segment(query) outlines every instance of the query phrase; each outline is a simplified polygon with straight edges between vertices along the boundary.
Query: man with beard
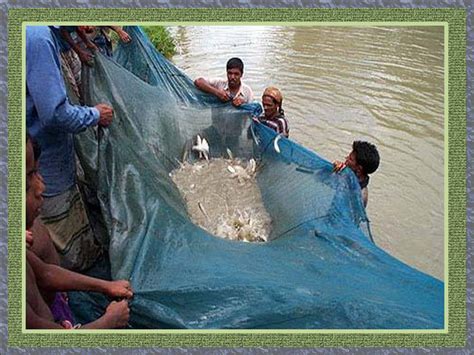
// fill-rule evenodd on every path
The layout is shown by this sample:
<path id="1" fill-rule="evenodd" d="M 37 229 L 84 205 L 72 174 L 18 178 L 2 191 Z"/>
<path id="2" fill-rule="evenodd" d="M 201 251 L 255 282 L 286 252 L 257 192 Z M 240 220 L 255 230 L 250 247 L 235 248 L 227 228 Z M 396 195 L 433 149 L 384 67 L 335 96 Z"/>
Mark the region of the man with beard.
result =
<path id="1" fill-rule="evenodd" d="M 241 81 L 244 71 L 244 64 L 240 58 L 232 58 L 228 60 L 226 67 L 227 73 L 227 80 L 223 79 L 215 79 L 209 80 L 201 77 L 195 80 L 194 83 L 196 87 L 203 91 L 214 95 L 219 98 L 223 102 L 231 101 L 233 105 L 237 107 L 243 104 L 250 103 L 253 99 L 253 93 L 250 87 Z"/>

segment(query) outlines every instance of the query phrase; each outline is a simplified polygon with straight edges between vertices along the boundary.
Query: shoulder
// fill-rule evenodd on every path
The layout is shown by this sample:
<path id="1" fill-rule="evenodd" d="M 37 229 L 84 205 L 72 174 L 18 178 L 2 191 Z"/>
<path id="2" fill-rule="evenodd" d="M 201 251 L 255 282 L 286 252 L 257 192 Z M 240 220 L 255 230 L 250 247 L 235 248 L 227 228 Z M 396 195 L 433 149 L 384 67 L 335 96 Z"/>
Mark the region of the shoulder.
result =
<path id="1" fill-rule="evenodd" d="M 286 132 L 288 131 L 288 121 L 284 114 L 279 114 L 276 118 L 276 119 L 279 123 L 284 129 L 285 133 Z"/>
<path id="2" fill-rule="evenodd" d="M 243 82 L 241 82 L 241 84 L 240 91 L 244 98 L 247 103 L 250 103 L 252 100 L 253 102 L 253 92 L 251 88 L 246 84 Z"/>
<path id="3" fill-rule="evenodd" d="M 36 41 L 39 40 L 52 41 L 51 31 L 49 27 L 45 26 L 27 26 L 26 31 L 26 37 L 27 41 L 31 41 L 32 40 Z"/>
<path id="4" fill-rule="evenodd" d="M 28 26 L 26 32 L 26 49 L 31 55 L 27 55 L 27 59 L 38 57 L 38 53 L 44 53 L 50 51 L 54 51 L 56 47 L 55 39 L 52 32 L 49 27 L 45 26 Z"/>
<path id="5" fill-rule="evenodd" d="M 282 134 L 283 135 L 287 138 L 289 137 L 289 126 L 287 120 L 283 117 L 277 117 L 276 120 L 275 120 L 278 127 L 278 133 Z"/>
<path id="6" fill-rule="evenodd" d="M 287 123 L 288 121 L 285 115 L 281 113 L 277 115 L 276 119 L 279 120 L 283 121 L 283 122 Z"/>
<path id="7" fill-rule="evenodd" d="M 243 82 L 241 84 L 242 88 L 241 90 L 246 94 L 253 94 L 253 92 L 249 85 L 248 85 Z"/>
<path id="8" fill-rule="evenodd" d="M 250 86 L 243 82 L 241 82 L 242 87 L 242 91 L 243 90 L 253 91 L 252 90 L 250 87 Z"/>
<path id="9" fill-rule="evenodd" d="M 34 242 L 30 249 L 30 251 L 34 252 L 41 260 L 49 264 L 59 265 L 60 261 L 59 256 L 55 248 L 50 236 L 49 231 L 43 223 L 42 223 L 38 217 L 35 221 L 31 230 L 34 236 Z"/>

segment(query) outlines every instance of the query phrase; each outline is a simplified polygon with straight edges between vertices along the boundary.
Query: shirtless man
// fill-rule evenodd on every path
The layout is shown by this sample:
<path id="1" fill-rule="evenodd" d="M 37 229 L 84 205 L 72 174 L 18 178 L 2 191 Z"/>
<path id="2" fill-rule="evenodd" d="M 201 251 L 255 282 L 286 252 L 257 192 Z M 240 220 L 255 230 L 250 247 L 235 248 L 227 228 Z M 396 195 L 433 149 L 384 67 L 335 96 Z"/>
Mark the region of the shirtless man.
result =
<path id="1" fill-rule="evenodd" d="M 88 291 L 101 292 L 112 298 L 120 298 L 124 300 L 111 302 L 108 306 L 104 315 L 95 321 L 81 327 L 87 329 L 120 328 L 126 326 L 129 318 L 129 309 L 127 300 L 133 296 L 129 281 L 107 281 L 94 278 L 72 272 L 57 265 L 58 257 L 48 236 L 47 229 L 38 222 L 34 222 L 39 214 L 43 199 L 44 186 L 42 178 L 38 171 L 38 164 L 34 154 L 33 145 L 28 135 L 26 149 L 26 226 L 27 230 L 26 237 L 27 249 L 26 278 L 26 328 L 69 329 L 74 328 L 72 314 L 62 291 Z M 56 320 L 53 310 L 57 311 L 59 317 L 64 317 Z"/>

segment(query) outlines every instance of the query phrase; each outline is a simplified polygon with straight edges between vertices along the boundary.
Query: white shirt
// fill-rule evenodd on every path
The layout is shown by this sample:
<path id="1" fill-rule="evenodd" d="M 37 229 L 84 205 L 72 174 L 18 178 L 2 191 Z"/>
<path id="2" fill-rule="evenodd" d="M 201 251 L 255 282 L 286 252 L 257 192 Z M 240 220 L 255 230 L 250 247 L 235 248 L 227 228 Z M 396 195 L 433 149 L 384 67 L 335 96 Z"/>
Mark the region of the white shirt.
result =
<path id="1" fill-rule="evenodd" d="M 244 103 L 249 103 L 253 101 L 253 93 L 250 87 L 241 81 L 241 84 L 239 90 L 235 96 L 233 98 L 240 96 L 244 99 Z M 208 81 L 208 83 L 215 88 L 224 90 L 228 93 L 230 93 L 227 80 L 219 79 L 212 79 Z"/>

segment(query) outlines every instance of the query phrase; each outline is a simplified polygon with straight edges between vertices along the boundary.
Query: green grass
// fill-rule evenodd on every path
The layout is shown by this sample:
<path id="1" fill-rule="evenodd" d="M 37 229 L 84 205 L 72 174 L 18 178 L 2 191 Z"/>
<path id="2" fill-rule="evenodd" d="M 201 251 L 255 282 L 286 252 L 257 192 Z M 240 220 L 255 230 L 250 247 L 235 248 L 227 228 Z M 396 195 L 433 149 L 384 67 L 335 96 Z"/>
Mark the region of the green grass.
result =
<path id="1" fill-rule="evenodd" d="M 174 41 L 168 30 L 162 26 L 141 26 L 141 27 L 157 50 L 164 55 L 168 59 L 172 57 L 176 53 L 176 49 Z"/>

